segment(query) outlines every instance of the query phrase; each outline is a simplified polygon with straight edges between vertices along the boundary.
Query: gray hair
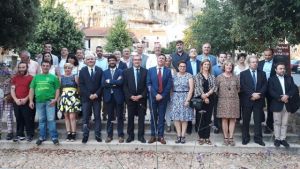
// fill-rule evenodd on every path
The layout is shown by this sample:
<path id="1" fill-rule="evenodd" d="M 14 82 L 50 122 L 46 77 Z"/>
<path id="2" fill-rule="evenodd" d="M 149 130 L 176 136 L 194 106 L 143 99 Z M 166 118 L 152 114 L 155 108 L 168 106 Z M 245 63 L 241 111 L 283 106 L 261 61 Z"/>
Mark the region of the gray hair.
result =
<path id="1" fill-rule="evenodd" d="M 23 50 L 19 52 L 19 55 L 24 54 L 28 57 L 30 58 L 31 56 L 30 52 L 26 50 Z"/>

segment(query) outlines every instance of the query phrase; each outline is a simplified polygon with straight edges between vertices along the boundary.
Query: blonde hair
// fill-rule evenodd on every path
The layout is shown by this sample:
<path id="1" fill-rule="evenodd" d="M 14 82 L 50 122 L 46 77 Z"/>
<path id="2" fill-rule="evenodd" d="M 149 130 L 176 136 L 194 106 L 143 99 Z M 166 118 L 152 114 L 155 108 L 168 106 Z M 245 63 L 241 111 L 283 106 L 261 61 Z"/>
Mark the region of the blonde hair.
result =
<path id="1" fill-rule="evenodd" d="M 64 67 L 68 67 L 73 68 L 74 67 L 73 64 L 69 63 L 66 63 L 65 62 Z"/>

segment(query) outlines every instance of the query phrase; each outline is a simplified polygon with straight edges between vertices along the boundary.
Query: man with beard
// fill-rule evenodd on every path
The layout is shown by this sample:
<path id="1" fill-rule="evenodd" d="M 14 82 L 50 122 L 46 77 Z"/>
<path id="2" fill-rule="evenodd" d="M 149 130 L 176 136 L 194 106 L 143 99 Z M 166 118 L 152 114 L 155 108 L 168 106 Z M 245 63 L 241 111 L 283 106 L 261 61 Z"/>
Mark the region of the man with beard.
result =
<path id="1" fill-rule="evenodd" d="M 187 60 L 188 62 L 189 57 L 188 53 L 185 52 L 183 48 L 184 48 L 184 42 L 180 40 L 176 41 L 176 52 L 175 52 L 171 55 L 172 59 L 172 64 L 173 66 L 176 70 L 178 73 L 178 62 L 182 60 L 186 62 Z"/>
<path id="2" fill-rule="evenodd" d="M 107 60 L 103 55 L 103 48 L 101 46 L 97 46 L 96 49 L 97 58 L 96 61 L 96 66 L 100 67 L 104 72 L 108 67 L 108 63 Z"/>
<path id="3" fill-rule="evenodd" d="M 23 140 L 25 139 L 24 130 L 24 126 L 26 129 L 26 140 L 31 143 L 34 133 L 34 120 L 33 116 L 34 114 L 32 110 L 29 106 L 29 92 L 30 88 L 29 87 L 31 82 L 33 78 L 32 76 L 28 74 L 28 67 L 27 63 L 21 62 L 20 62 L 17 67 L 18 73 L 12 78 L 11 83 L 11 94 L 14 101 L 13 106 L 17 124 L 16 132 L 16 136 L 14 140 L 14 141 Z"/>
<path id="4" fill-rule="evenodd" d="M 114 120 L 114 112 L 116 112 L 117 124 L 117 128 L 119 140 L 119 144 L 124 142 L 124 131 L 123 133 L 124 123 L 123 107 L 124 99 L 124 94 L 122 89 L 123 85 L 123 72 L 121 69 L 117 69 L 116 66 L 117 59 L 116 56 L 112 55 L 108 57 L 109 67 L 108 69 L 103 72 L 102 80 L 103 92 L 103 100 L 105 103 L 107 107 L 108 118 L 107 125 L 107 137 L 105 141 L 107 143 L 111 142 L 113 139 L 113 125 L 112 121 Z"/>

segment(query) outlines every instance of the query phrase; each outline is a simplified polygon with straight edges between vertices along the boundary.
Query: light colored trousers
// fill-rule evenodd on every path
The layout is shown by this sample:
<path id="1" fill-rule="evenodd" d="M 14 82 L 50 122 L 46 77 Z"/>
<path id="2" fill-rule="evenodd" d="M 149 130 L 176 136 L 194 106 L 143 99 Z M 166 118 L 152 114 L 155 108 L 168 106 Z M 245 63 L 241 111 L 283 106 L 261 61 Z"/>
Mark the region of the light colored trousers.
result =
<path id="1" fill-rule="evenodd" d="M 284 140 L 286 139 L 287 127 L 288 120 L 289 116 L 290 113 L 286 111 L 285 105 L 283 109 L 281 112 L 273 112 L 274 126 L 274 131 L 275 139 L 278 140 Z"/>

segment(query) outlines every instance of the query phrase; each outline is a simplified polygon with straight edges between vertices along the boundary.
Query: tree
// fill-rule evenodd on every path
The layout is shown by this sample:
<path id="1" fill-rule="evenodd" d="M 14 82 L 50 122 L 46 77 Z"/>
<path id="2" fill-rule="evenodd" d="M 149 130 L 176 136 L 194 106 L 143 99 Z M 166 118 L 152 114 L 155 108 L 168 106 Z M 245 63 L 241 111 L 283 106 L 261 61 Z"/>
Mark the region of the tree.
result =
<path id="1" fill-rule="evenodd" d="M 65 9 L 62 5 L 58 4 L 55 8 L 52 3 L 45 3 L 41 10 L 41 18 L 36 30 L 34 34 L 34 38 L 28 43 L 28 47 L 29 51 L 35 54 L 42 52 L 43 48 L 42 48 L 44 43 L 51 43 L 53 47 L 53 54 L 59 54 L 62 47 L 66 47 L 71 51 L 75 51 L 75 49 L 83 47 L 83 33 L 77 28 L 73 18 Z"/>
<path id="2" fill-rule="evenodd" d="M 244 43 L 241 47 L 249 51 L 254 50 L 258 51 L 262 51 L 266 47 L 273 47 L 278 44 L 279 41 L 287 40 L 291 44 L 296 44 L 300 42 L 300 0 L 275 0 L 258 0 L 254 1 L 240 0 L 231 0 L 236 7 L 239 14 L 234 25 L 232 34 L 234 38 L 241 38 Z"/>
<path id="3" fill-rule="evenodd" d="M 206 5 L 201 14 L 197 15 L 195 19 L 191 24 L 189 29 L 185 30 L 185 36 L 184 41 L 190 45 L 196 45 L 190 47 L 199 47 L 203 44 L 207 42 L 211 43 L 212 47 L 212 52 L 217 53 L 221 51 L 231 51 L 236 49 L 236 42 L 231 37 L 231 29 L 235 13 L 234 12 L 235 10 L 230 1 L 222 0 L 207 0 Z"/>
<path id="4" fill-rule="evenodd" d="M 11 0 L 7 1 L 0 1 L 0 7 L 1 11 L 0 12 L 0 46 L 3 46 L 5 48 L 20 48 L 25 46 L 28 39 L 31 39 L 36 25 L 38 21 L 40 2 L 39 4 L 39 0 L 26 0 L 28 1 L 20 0 Z"/>
<path id="5" fill-rule="evenodd" d="M 122 20 L 122 17 L 117 17 L 117 18 L 107 37 L 107 43 L 104 48 L 108 52 L 113 52 L 116 50 L 122 51 L 123 49 L 127 47 L 132 46 L 132 39 L 129 32 L 126 28 L 126 22 Z"/>
<path id="6" fill-rule="evenodd" d="M 175 52 L 176 50 L 176 41 L 173 41 L 168 44 L 167 48 L 162 48 L 162 53 L 167 54 L 171 54 Z"/>

